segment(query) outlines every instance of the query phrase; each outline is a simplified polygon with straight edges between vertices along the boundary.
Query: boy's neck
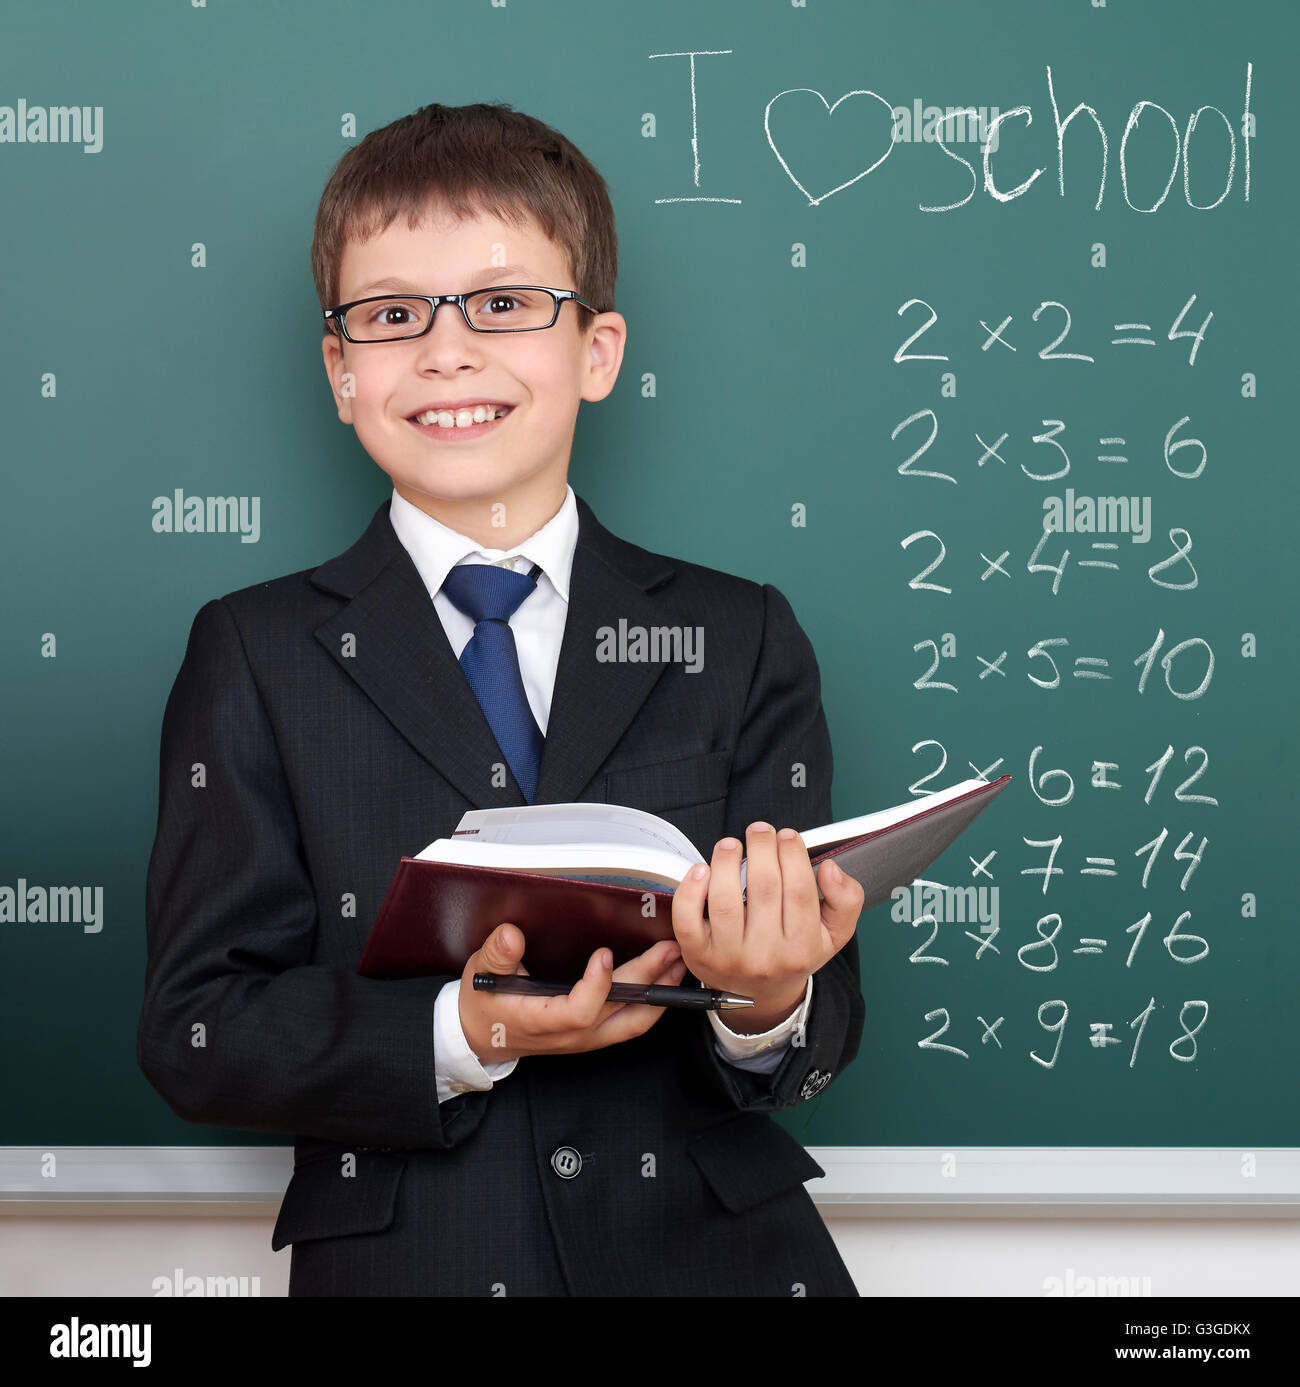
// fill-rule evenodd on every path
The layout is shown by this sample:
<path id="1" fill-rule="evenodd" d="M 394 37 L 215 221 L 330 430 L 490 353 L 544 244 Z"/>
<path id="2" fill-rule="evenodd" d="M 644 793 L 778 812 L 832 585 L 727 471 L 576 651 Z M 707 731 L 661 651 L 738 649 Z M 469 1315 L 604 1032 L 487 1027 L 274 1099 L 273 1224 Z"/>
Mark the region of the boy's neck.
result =
<path id="1" fill-rule="evenodd" d="M 566 497 L 567 481 L 562 475 L 556 491 L 554 483 L 531 492 L 509 498 L 451 500 L 434 497 L 399 484 L 394 487 L 400 496 L 449 529 L 472 540 L 482 549 L 509 550 L 536 532 L 557 514 Z M 501 517 L 504 523 L 493 523 L 495 517 Z"/>

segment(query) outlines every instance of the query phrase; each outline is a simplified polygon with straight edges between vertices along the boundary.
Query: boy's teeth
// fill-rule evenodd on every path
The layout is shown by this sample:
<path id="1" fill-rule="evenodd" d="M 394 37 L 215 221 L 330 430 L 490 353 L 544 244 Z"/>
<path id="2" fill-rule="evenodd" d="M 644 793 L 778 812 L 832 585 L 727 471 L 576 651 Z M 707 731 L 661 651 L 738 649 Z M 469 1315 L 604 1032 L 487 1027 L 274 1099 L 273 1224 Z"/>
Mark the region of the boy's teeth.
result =
<path id="1" fill-rule="evenodd" d="M 457 427 L 464 428 L 496 418 L 505 412 L 504 408 L 482 405 L 451 411 L 428 411 L 415 417 L 417 422 L 426 425 L 435 425 L 445 428 Z"/>

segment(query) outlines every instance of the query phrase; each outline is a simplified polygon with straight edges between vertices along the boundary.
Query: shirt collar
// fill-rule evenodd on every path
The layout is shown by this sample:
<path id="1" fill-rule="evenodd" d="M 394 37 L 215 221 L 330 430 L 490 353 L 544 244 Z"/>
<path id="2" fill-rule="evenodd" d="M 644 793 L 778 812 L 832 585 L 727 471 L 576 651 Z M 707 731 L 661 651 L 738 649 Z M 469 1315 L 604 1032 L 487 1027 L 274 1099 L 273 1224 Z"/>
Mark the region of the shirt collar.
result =
<path id="1" fill-rule="evenodd" d="M 579 525 L 575 495 L 570 484 L 566 483 L 565 497 L 558 511 L 540 528 L 510 549 L 481 548 L 473 539 L 456 532 L 405 499 L 394 488 L 389 515 L 393 530 L 413 561 L 431 597 L 440 590 L 450 569 L 468 556 L 478 561 L 493 562 L 518 555 L 539 566 L 566 604 L 569 598 L 569 582 Z"/>

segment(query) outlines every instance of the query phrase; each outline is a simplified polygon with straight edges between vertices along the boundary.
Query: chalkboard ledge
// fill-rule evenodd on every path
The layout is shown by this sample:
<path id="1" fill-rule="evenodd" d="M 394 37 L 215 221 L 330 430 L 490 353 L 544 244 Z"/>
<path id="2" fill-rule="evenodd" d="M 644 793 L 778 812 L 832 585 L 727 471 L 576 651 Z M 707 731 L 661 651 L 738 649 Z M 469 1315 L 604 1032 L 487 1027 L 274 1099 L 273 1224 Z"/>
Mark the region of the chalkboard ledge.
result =
<path id="1" fill-rule="evenodd" d="M 121 1146 L 35 1147 L 4 1146 L 0 1148 L 0 1210 L 31 1213 L 37 1204 L 43 1211 L 60 1205 L 93 1205 L 111 1213 L 113 1205 L 130 1205 L 133 1213 L 144 1212 L 140 1205 L 167 1204 L 191 1211 L 235 1212 L 273 1212 L 279 1205 L 293 1170 L 292 1146 L 130 1147 Z"/>
<path id="2" fill-rule="evenodd" d="M 1076 1217 L 1108 1213 L 1136 1215 L 1300 1217 L 1300 1148 L 1005 1147 L 834 1147 L 808 1148 L 827 1174 L 806 1186 L 824 1216 L 1024 1215 Z"/>
<path id="3" fill-rule="evenodd" d="M 1300 1217 L 1300 1148 L 832 1147 L 807 1148 L 826 1173 L 805 1186 L 824 1217 L 1030 1216 L 1035 1217 L 1143 1216 L 1216 1217 Z M 292 1147 L 32 1147 L 0 1146 L 0 1213 L 133 1213 L 244 1216 L 272 1215 L 277 1209 L 292 1172 Z"/>

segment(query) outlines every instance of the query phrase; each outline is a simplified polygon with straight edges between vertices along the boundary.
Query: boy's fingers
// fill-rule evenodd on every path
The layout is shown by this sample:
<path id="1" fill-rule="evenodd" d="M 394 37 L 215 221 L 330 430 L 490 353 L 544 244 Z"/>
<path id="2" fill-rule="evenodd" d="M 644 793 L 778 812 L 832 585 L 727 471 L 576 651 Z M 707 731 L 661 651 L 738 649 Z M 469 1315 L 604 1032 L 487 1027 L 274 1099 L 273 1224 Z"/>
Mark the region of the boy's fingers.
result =
<path id="1" fill-rule="evenodd" d="M 584 974 L 573 987 L 567 997 L 558 997 L 548 1000 L 555 1003 L 546 1010 L 555 1012 L 556 1029 L 579 1029 L 593 1026 L 602 1016 L 612 979 L 612 953 L 607 949 L 597 949 L 590 957 Z"/>
<path id="2" fill-rule="evenodd" d="M 779 946 L 783 935 L 783 868 L 779 843 L 774 826 L 760 819 L 746 828 L 745 851 L 747 869 L 744 914 L 744 941 L 747 949 L 757 945 Z"/>
<path id="3" fill-rule="evenodd" d="M 647 985 L 652 983 L 681 956 L 681 948 L 676 939 L 657 942 L 644 952 L 616 968 L 612 975 L 614 981 Z"/>
<path id="4" fill-rule="evenodd" d="M 831 859 L 821 863 L 817 872 L 817 884 L 823 896 L 820 913 L 822 923 L 833 940 L 833 952 L 838 952 L 853 934 L 865 901 L 865 890 L 857 880 L 836 867 Z"/>
<path id="5" fill-rule="evenodd" d="M 677 887 L 672 897 L 672 924 L 676 939 L 691 947 L 696 954 L 702 953 L 708 946 L 710 935 L 710 926 L 703 914 L 704 906 L 707 899 L 711 873 L 708 864 L 699 864 L 705 867 L 703 875 L 697 879 L 690 870 Z"/>
<path id="6" fill-rule="evenodd" d="M 675 985 L 685 974 L 685 964 L 681 960 L 680 949 L 675 940 L 658 942 L 642 954 L 621 965 L 614 971 L 613 980 L 644 985 L 660 984 Z M 600 1016 L 587 1034 L 595 1049 L 631 1038 L 648 1029 L 665 1009 L 636 1003 L 607 1003 L 604 1015 Z"/>
<path id="7" fill-rule="evenodd" d="M 719 957 L 733 958 L 739 955 L 743 945 L 745 930 L 745 907 L 742 903 L 739 871 L 743 847 L 739 840 L 729 837 L 715 844 L 707 885 L 709 920 L 709 946 L 719 952 Z M 731 843 L 731 847 L 723 847 L 722 843 Z"/>
<path id="8" fill-rule="evenodd" d="M 597 1049 L 630 1039 L 648 1030 L 660 1017 L 667 1008 L 636 1003 L 621 1004 L 615 1012 L 595 1027 L 590 1034 Z M 680 983 L 686 972 L 685 963 L 679 958 L 667 967 L 643 980 L 646 984 L 675 986 Z"/>
<path id="9" fill-rule="evenodd" d="M 659 941 L 649 949 L 611 971 L 604 959 L 613 957 L 608 949 L 597 950 L 592 954 L 584 975 L 566 997 L 548 1000 L 563 1004 L 574 1002 L 578 1004 L 576 1009 L 568 1005 L 553 1006 L 547 1009 L 555 1013 L 555 1029 L 583 1029 L 598 1025 L 627 1004 L 607 1000 L 612 981 L 651 984 L 681 953 L 675 940 Z"/>
<path id="10" fill-rule="evenodd" d="M 820 949 L 823 945 L 821 923 L 818 918 L 819 905 L 817 880 L 802 838 L 796 831 L 783 828 L 777 835 L 781 882 L 781 929 L 787 944 L 804 949 Z"/>
<path id="11" fill-rule="evenodd" d="M 549 1048 L 569 1049 L 570 1039 L 582 1034 L 587 1042 L 582 1049 L 599 1048 L 639 1034 L 656 1021 L 664 1008 L 608 1001 L 608 993 L 613 980 L 639 984 L 678 983 L 685 972 L 680 946 L 675 939 L 659 941 L 641 954 L 612 970 L 612 952 L 600 948 L 591 955 L 583 974 L 567 995 L 539 998 L 501 996 L 499 1005 L 518 1004 L 520 1009 L 514 1023 L 536 1037 L 549 1036 L 537 1054 Z M 523 931 L 508 923 L 498 927 L 467 964 L 467 972 L 482 971 L 526 974 L 526 970 L 514 960 L 523 955 Z M 605 1030 L 606 1023 L 627 1012 L 612 1030 Z"/>
<path id="12" fill-rule="evenodd" d="M 655 983 L 681 957 L 681 949 L 675 940 L 658 941 L 643 953 L 629 960 L 613 971 L 609 981 L 646 985 Z M 588 1025 L 597 1028 L 630 1004 L 605 1000 L 596 1016 Z M 631 1004 L 638 1010 L 645 1010 L 636 1004 Z M 631 1030 L 628 1035 L 636 1034 L 637 1030 Z M 604 996 L 608 995 L 607 987 Z"/>

